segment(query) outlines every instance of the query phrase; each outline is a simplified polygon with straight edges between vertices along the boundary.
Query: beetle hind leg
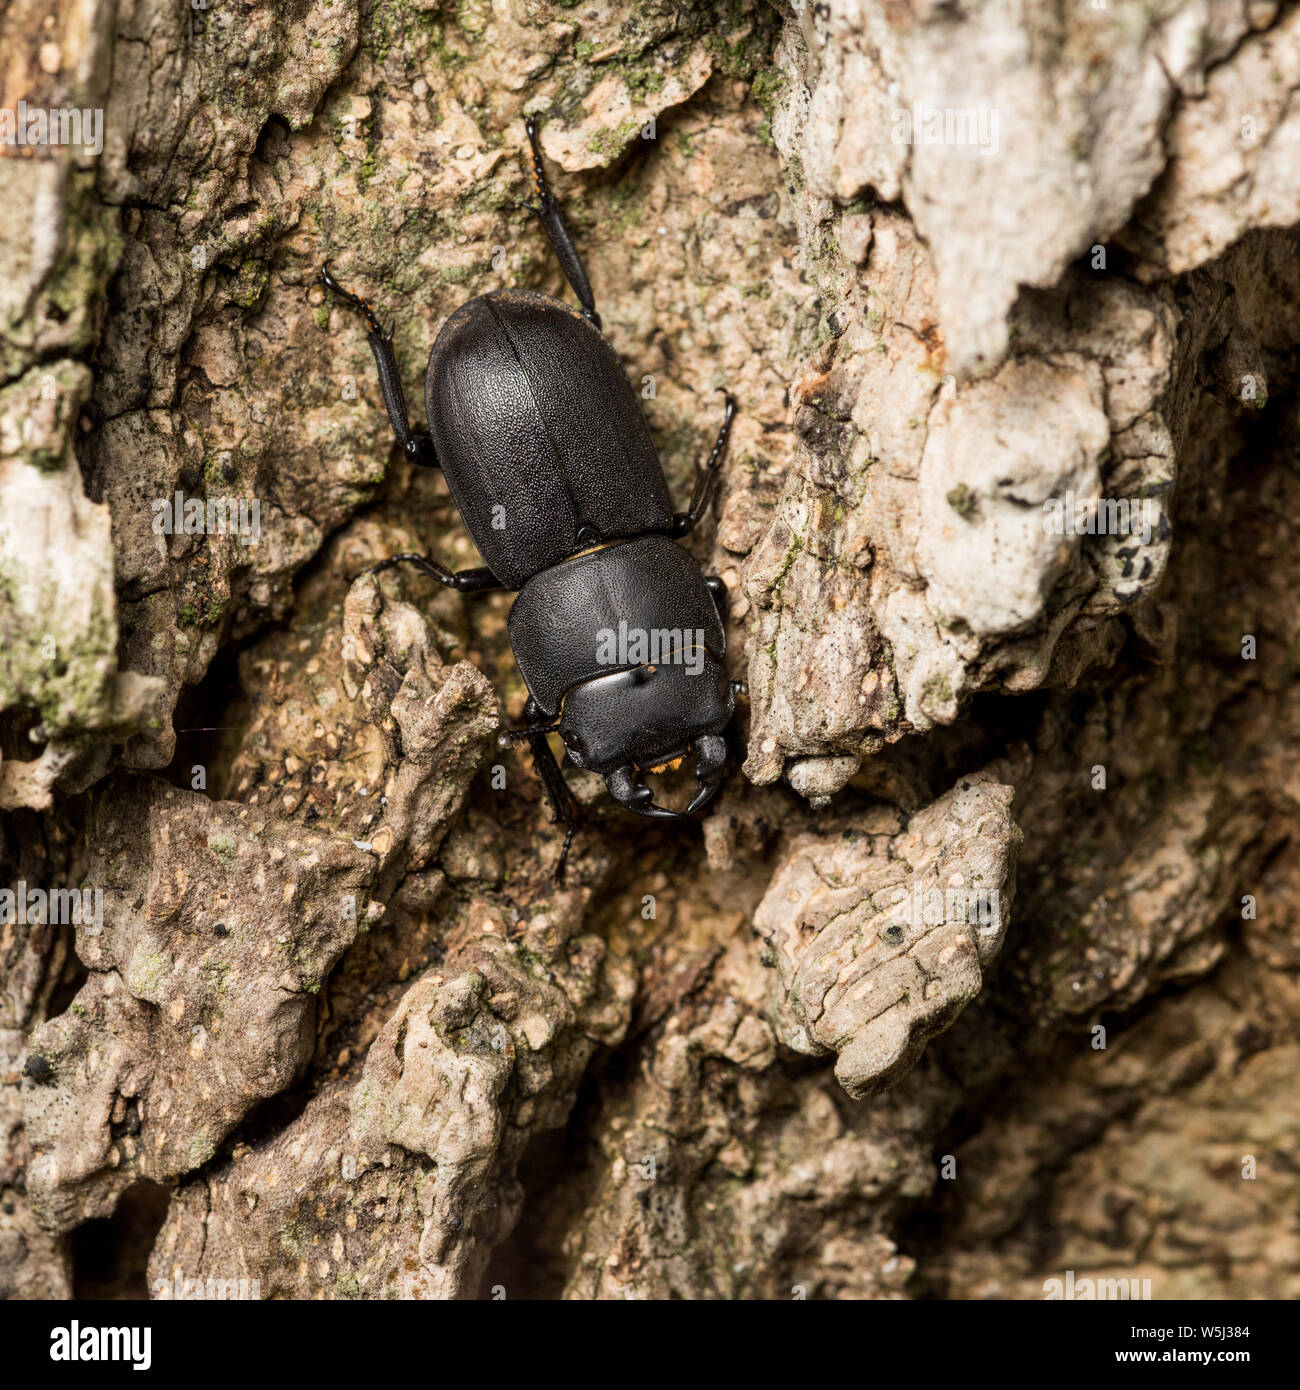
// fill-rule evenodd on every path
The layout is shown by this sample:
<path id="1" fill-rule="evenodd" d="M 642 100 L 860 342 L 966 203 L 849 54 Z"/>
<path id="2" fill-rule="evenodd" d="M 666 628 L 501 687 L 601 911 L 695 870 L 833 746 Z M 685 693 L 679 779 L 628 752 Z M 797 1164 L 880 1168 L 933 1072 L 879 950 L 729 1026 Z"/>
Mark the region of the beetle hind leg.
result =
<path id="1" fill-rule="evenodd" d="M 319 274 L 324 285 L 351 308 L 362 315 L 367 325 L 367 339 L 376 363 L 382 395 L 390 423 L 406 457 L 417 465 L 439 467 L 431 437 L 425 432 L 412 431 L 399 372 L 392 346 L 392 330 L 384 330 L 367 302 L 337 283 L 327 261 Z"/>
<path id="2" fill-rule="evenodd" d="M 583 314 L 597 329 L 601 329 L 601 319 L 595 308 L 593 292 L 586 271 L 547 179 L 538 134 L 539 124 L 536 116 L 529 116 L 525 122 L 531 153 L 533 181 L 538 200 L 537 204 L 524 204 L 539 218 L 556 254 L 566 278 L 581 303 Z"/>

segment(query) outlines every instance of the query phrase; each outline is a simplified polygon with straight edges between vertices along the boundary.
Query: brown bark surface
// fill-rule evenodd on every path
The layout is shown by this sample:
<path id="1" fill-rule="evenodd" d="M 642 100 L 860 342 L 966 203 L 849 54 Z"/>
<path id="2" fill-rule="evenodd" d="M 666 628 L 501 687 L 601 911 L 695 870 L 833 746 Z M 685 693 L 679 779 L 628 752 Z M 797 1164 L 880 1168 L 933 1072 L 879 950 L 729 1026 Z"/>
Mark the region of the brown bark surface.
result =
<path id="1" fill-rule="evenodd" d="M 261 1298 L 1041 1298 L 1053 1278 L 1150 1279 L 1156 1298 L 1300 1295 L 1300 871 L 1296 859 L 1300 554 L 1300 9 L 1194 0 L 957 8 L 922 0 L 804 3 L 487 0 L 0 0 L 0 108 L 102 111 L 102 147 L 0 147 L 0 878 L 45 895 L 47 911 L 0 916 L 0 1289 L 6 1297 L 173 1296 L 254 1281 Z M 679 508 L 718 427 L 724 385 L 740 405 L 716 505 L 687 545 L 728 586 L 730 674 L 746 681 L 726 788 L 700 823 L 666 830 L 625 816 L 591 774 L 569 773 L 584 814 L 564 887 L 551 879 L 561 840 L 527 759 L 495 742 L 525 700 L 506 632 L 510 594 L 462 598 L 409 569 L 354 578 L 395 551 L 434 552 L 452 569 L 481 563 L 438 474 L 412 468 L 393 445 L 362 324 L 318 283 L 324 260 L 390 324 L 413 419 L 422 424 L 424 362 L 442 321 L 468 297 L 513 284 L 572 298 L 532 216 L 523 119 L 532 113 L 610 337 L 640 395 Z M 158 530 L 159 505 L 174 497 L 258 503 L 256 535 Z M 1062 498 L 1121 502 L 1142 527 L 1051 531 L 1045 505 Z M 55 922 L 56 890 L 102 892 L 101 919 Z"/>

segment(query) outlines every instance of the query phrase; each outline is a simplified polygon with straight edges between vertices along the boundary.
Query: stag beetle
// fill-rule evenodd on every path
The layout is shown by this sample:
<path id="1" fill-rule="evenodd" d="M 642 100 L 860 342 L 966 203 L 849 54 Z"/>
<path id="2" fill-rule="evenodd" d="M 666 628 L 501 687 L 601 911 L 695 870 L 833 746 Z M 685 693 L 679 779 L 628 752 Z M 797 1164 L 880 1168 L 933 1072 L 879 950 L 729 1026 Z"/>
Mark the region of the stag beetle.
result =
<path id="1" fill-rule="evenodd" d="M 406 457 L 417 465 L 439 467 L 486 566 L 453 573 L 432 556 L 396 554 L 367 572 L 409 563 L 460 593 L 517 590 L 508 623 L 512 649 L 529 693 L 522 727 L 501 735 L 501 745 L 526 741 L 565 841 L 554 874 L 562 880 L 578 810 L 545 736 L 558 732 L 573 765 L 603 774 L 609 792 L 624 808 L 657 820 L 677 821 L 707 805 L 721 784 L 728 749 L 723 736 L 741 686 L 724 675 L 726 587 L 674 542 L 689 534 L 707 510 L 736 409 L 728 392 L 723 422 L 685 512 L 674 512 L 659 458 L 632 384 L 601 326 L 589 280 L 545 174 L 535 117 L 526 121 L 537 203 L 523 204 L 539 218 L 582 312 L 544 294 L 517 289 L 492 291 L 469 301 L 447 318 L 431 350 L 426 375 L 427 433 L 411 429 L 391 339 L 365 301 L 338 285 L 326 262 L 320 277 L 330 290 L 364 317 L 389 420 Z M 683 814 L 657 805 L 643 776 L 679 765 L 694 747 L 698 788 Z M 615 630 L 634 641 L 610 643 Z"/>

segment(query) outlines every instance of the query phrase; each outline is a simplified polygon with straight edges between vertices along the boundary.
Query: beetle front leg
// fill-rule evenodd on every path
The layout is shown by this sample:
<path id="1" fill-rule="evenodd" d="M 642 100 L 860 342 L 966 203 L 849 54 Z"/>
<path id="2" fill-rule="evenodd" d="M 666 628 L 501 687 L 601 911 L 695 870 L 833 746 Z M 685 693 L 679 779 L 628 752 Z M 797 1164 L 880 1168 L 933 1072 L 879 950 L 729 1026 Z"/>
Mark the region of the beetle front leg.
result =
<path id="1" fill-rule="evenodd" d="M 722 462 L 736 408 L 735 400 L 729 393 L 724 391 L 726 402 L 724 420 L 705 465 L 698 473 L 689 509 L 685 512 L 676 514 L 671 535 L 676 539 L 690 534 L 707 510 Z"/>
<path id="2" fill-rule="evenodd" d="M 553 754 L 544 732 L 534 731 L 525 733 L 534 765 L 552 810 L 554 821 L 565 825 L 565 836 L 560 855 L 554 870 L 556 884 L 563 882 L 568 856 L 578 823 L 578 805 Z M 543 712 L 531 696 L 524 707 L 523 717 L 530 728 L 537 726 Z M 508 731 L 498 742 L 504 743 L 513 741 Z"/>
<path id="3" fill-rule="evenodd" d="M 411 552 L 404 552 L 390 557 L 364 570 L 361 574 L 377 574 L 404 563 L 408 563 L 437 580 L 440 584 L 463 593 L 473 593 L 500 590 L 505 587 L 487 566 L 455 572 L 449 570 L 433 557 Z"/>
<path id="4" fill-rule="evenodd" d="M 435 467 L 439 466 L 431 437 L 425 432 L 413 432 L 410 427 L 408 413 L 392 343 L 392 330 L 384 331 L 367 302 L 344 288 L 334 279 L 327 262 L 320 272 L 321 281 L 345 303 L 364 317 L 368 327 L 367 339 L 377 366 L 383 400 L 393 430 L 407 458 L 418 465 Z"/>

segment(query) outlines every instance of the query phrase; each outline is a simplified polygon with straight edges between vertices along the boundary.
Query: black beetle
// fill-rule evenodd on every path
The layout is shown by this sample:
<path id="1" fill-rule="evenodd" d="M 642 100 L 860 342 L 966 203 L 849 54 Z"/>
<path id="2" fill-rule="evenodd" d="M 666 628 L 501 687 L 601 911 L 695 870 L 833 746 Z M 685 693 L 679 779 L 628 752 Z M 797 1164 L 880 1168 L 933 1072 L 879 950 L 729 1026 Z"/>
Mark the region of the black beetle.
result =
<path id="1" fill-rule="evenodd" d="M 512 648 L 529 692 L 524 727 L 502 735 L 501 742 L 526 741 L 558 821 L 567 829 L 555 876 L 561 879 L 576 824 L 576 805 L 545 736 L 559 732 L 572 764 L 602 774 L 615 801 L 641 815 L 672 822 L 703 808 L 719 788 L 728 754 L 723 732 L 734 711 L 735 684 L 724 675 L 726 587 L 674 541 L 688 535 L 707 510 L 736 407 L 728 393 L 723 423 L 686 512 L 674 513 L 657 452 L 631 382 L 601 327 L 589 280 L 546 179 L 534 117 L 526 122 L 538 202 L 531 204 L 582 307 L 580 313 L 548 295 L 522 290 L 497 290 L 470 300 L 446 320 L 431 350 L 425 379 L 429 433 L 412 431 L 391 342 L 368 305 L 336 283 L 327 264 L 320 274 L 326 286 L 365 317 L 388 417 L 405 454 L 415 464 L 439 467 L 486 566 L 452 574 L 433 556 L 398 554 L 373 567 L 371 573 L 408 562 L 458 591 L 518 590 L 508 622 Z M 698 790 L 683 814 L 658 806 L 643 776 L 675 765 L 695 748 Z"/>

